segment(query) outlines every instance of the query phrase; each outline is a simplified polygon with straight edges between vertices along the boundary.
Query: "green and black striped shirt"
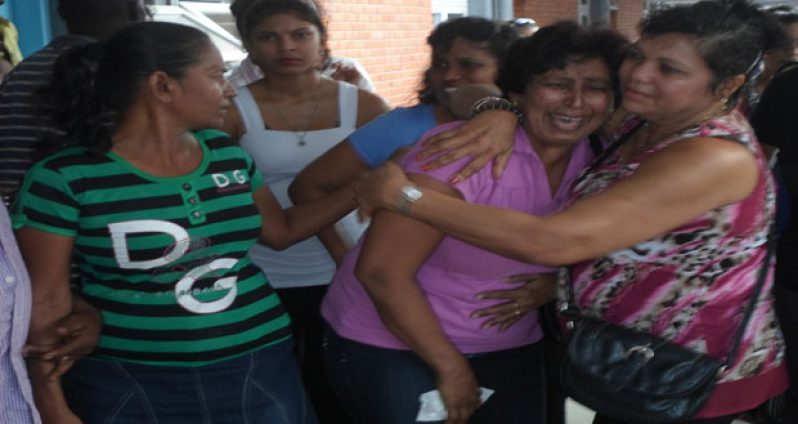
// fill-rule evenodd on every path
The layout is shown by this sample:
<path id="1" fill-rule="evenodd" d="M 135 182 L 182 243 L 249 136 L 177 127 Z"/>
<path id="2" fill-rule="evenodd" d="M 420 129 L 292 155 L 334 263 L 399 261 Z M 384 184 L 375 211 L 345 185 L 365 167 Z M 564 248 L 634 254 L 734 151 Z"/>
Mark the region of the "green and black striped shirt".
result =
<path id="1" fill-rule="evenodd" d="M 74 256 L 81 270 L 82 295 L 101 311 L 104 324 L 96 356 L 157 365 L 198 366 L 239 355 L 285 339 L 290 336 L 290 321 L 278 298 L 260 269 L 252 264 L 247 252 L 260 234 L 261 219 L 251 194 L 263 185 L 262 177 L 248 155 L 221 132 L 206 130 L 194 133 L 203 149 L 203 161 L 192 173 L 178 177 L 164 178 L 147 174 L 113 153 L 98 154 L 81 147 L 68 148 L 37 163 L 28 174 L 14 206 L 14 224 L 16 228 L 27 227 L 74 238 Z"/>

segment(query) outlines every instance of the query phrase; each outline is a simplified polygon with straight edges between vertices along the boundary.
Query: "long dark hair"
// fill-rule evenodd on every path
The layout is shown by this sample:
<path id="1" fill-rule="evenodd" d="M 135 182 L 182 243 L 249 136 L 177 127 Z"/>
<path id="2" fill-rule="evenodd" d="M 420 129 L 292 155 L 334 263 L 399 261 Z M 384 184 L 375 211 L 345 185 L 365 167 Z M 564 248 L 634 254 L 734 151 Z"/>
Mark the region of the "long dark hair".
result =
<path id="1" fill-rule="evenodd" d="M 46 142 L 43 148 L 49 151 L 69 145 L 83 145 L 94 151 L 105 152 L 111 148 L 111 138 L 119 125 L 119 121 L 135 99 L 146 80 L 154 72 L 161 71 L 175 78 L 181 78 L 189 67 L 196 64 L 211 45 L 209 37 L 198 29 L 178 24 L 163 22 L 145 22 L 132 25 L 120 31 L 106 43 L 94 43 L 70 49 L 56 60 L 52 82 L 39 93 L 39 105 L 45 115 L 52 116 L 66 135 Z"/>

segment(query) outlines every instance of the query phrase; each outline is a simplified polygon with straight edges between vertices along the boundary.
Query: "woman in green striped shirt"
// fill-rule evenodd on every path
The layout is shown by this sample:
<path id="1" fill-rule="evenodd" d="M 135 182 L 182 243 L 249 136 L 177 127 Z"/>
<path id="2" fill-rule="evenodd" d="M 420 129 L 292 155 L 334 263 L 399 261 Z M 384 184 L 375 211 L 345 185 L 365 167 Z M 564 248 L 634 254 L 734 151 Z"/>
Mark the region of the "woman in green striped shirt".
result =
<path id="1" fill-rule="evenodd" d="M 80 294 L 101 311 L 104 324 L 95 354 L 77 362 L 64 379 L 64 394 L 45 378 L 54 363 L 33 359 L 29 365 L 38 403 L 44 417 L 58 417 L 57 422 L 114 423 L 310 423 L 316 421 L 305 397 L 291 352 L 289 319 L 264 274 L 252 264 L 246 252 L 256 240 L 278 249 L 315 234 L 345 214 L 351 202 L 351 190 L 344 190 L 322 202 L 282 210 L 249 157 L 220 131 L 195 129 L 218 127 L 236 91 L 225 81 L 223 60 L 206 35 L 195 29 L 171 23 L 147 22 L 124 29 L 105 45 L 90 45 L 66 53 L 56 65 L 54 81 L 46 95 L 46 104 L 58 111 L 67 132 L 66 147 L 38 162 L 27 176 L 14 207 L 14 225 L 34 286 L 34 308 L 29 342 L 47 345 L 47 329 L 70 311 L 69 267 L 74 259 L 80 266 Z"/>

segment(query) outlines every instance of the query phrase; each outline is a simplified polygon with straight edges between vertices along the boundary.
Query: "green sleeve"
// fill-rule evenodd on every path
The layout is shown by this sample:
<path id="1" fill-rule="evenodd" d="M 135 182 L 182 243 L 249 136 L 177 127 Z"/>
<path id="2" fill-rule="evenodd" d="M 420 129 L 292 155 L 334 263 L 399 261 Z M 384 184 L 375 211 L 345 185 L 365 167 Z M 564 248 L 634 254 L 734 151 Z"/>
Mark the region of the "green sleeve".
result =
<path id="1" fill-rule="evenodd" d="M 45 232 L 72 237 L 76 236 L 80 214 L 80 205 L 70 189 L 68 180 L 61 173 L 46 167 L 46 162 L 39 162 L 28 173 L 12 208 L 12 222 L 15 229 L 26 227 L 36 228 Z"/>

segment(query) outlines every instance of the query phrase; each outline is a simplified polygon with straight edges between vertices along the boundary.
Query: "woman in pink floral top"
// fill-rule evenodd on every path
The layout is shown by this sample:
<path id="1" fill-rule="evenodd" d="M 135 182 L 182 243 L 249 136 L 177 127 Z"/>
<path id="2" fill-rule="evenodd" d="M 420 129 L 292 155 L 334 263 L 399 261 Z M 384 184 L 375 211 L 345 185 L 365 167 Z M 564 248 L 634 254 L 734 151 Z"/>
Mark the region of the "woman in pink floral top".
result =
<path id="1" fill-rule="evenodd" d="M 621 125 L 613 138 L 620 144 L 602 163 L 593 166 L 575 186 L 571 205 L 559 213 L 545 217 L 469 204 L 426 190 L 412 201 L 399 195 L 410 184 L 397 167 L 388 164 L 358 190 L 362 210 L 369 211 L 379 207 L 406 211 L 410 216 L 471 244 L 530 262 L 571 266 L 577 302 L 583 312 L 613 323 L 658 335 L 698 352 L 725 359 L 751 296 L 766 254 L 767 237 L 775 206 L 774 187 L 767 164 L 745 119 L 733 111 L 736 100 L 748 89 L 750 74 L 761 58 L 762 38 L 758 23 L 763 16 L 743 0 L 709 0 L 652 13 L 641 25 L 641 37 L 632 47 L 620 70 L 624 109 L 635 115 Z M 728 424 L 738 415 L 786 389 L 787 383 L 782 335 L 774 316 L 770 291 L 773 276 L 770 272 L 752 318 L 745 331 L 738 357 L 722 375 L 707 403 L 689 423 Z M 594 423 L 625 423 L 612 417 L 598 416 Z M 495 127 L 506 125 L 503 117 L 490 124 Z"/>
<path id="2" fill-rule="evenodd" d="M 571 276 L 577 295 L 577 303 L 584 313 L 615 323 L 651 333 L 718 358 L 725 358 L 732 344 L 744 307 L 748 303 L 765 255 L 769 228 L 775 209 L 775 190 L 762 153 L 745 118 L 736 111 L 706 121 L 673 135 L 649 148 L 624 159 L 621 152 L 613 153 L 598 167 L 584 177 L 573 190 L 574 200 L 602 193 L 611 185 L 631 177 L 648 158 L 682 140 L 698 138 L 714 138 L 730 140 L 745 146 L 755 158 L 759 172 L 754 191 L 742 200 L 707 211 L 667 232 L 636 244 L 574 265 Z M 753 408 L 766 399 L 752 395 L 751 388 L 784 387 L 784 371 L 781 365 L 784 351 L 783 340 L 774 316 L 770 293 L 772 275 L 768 280 L 741 345 L 743 353 L 724 375 L 699 416 L 728 415 L 740 410 Z M 646 124 L 634 117 L 620 128 L 620 135 Z"/>

